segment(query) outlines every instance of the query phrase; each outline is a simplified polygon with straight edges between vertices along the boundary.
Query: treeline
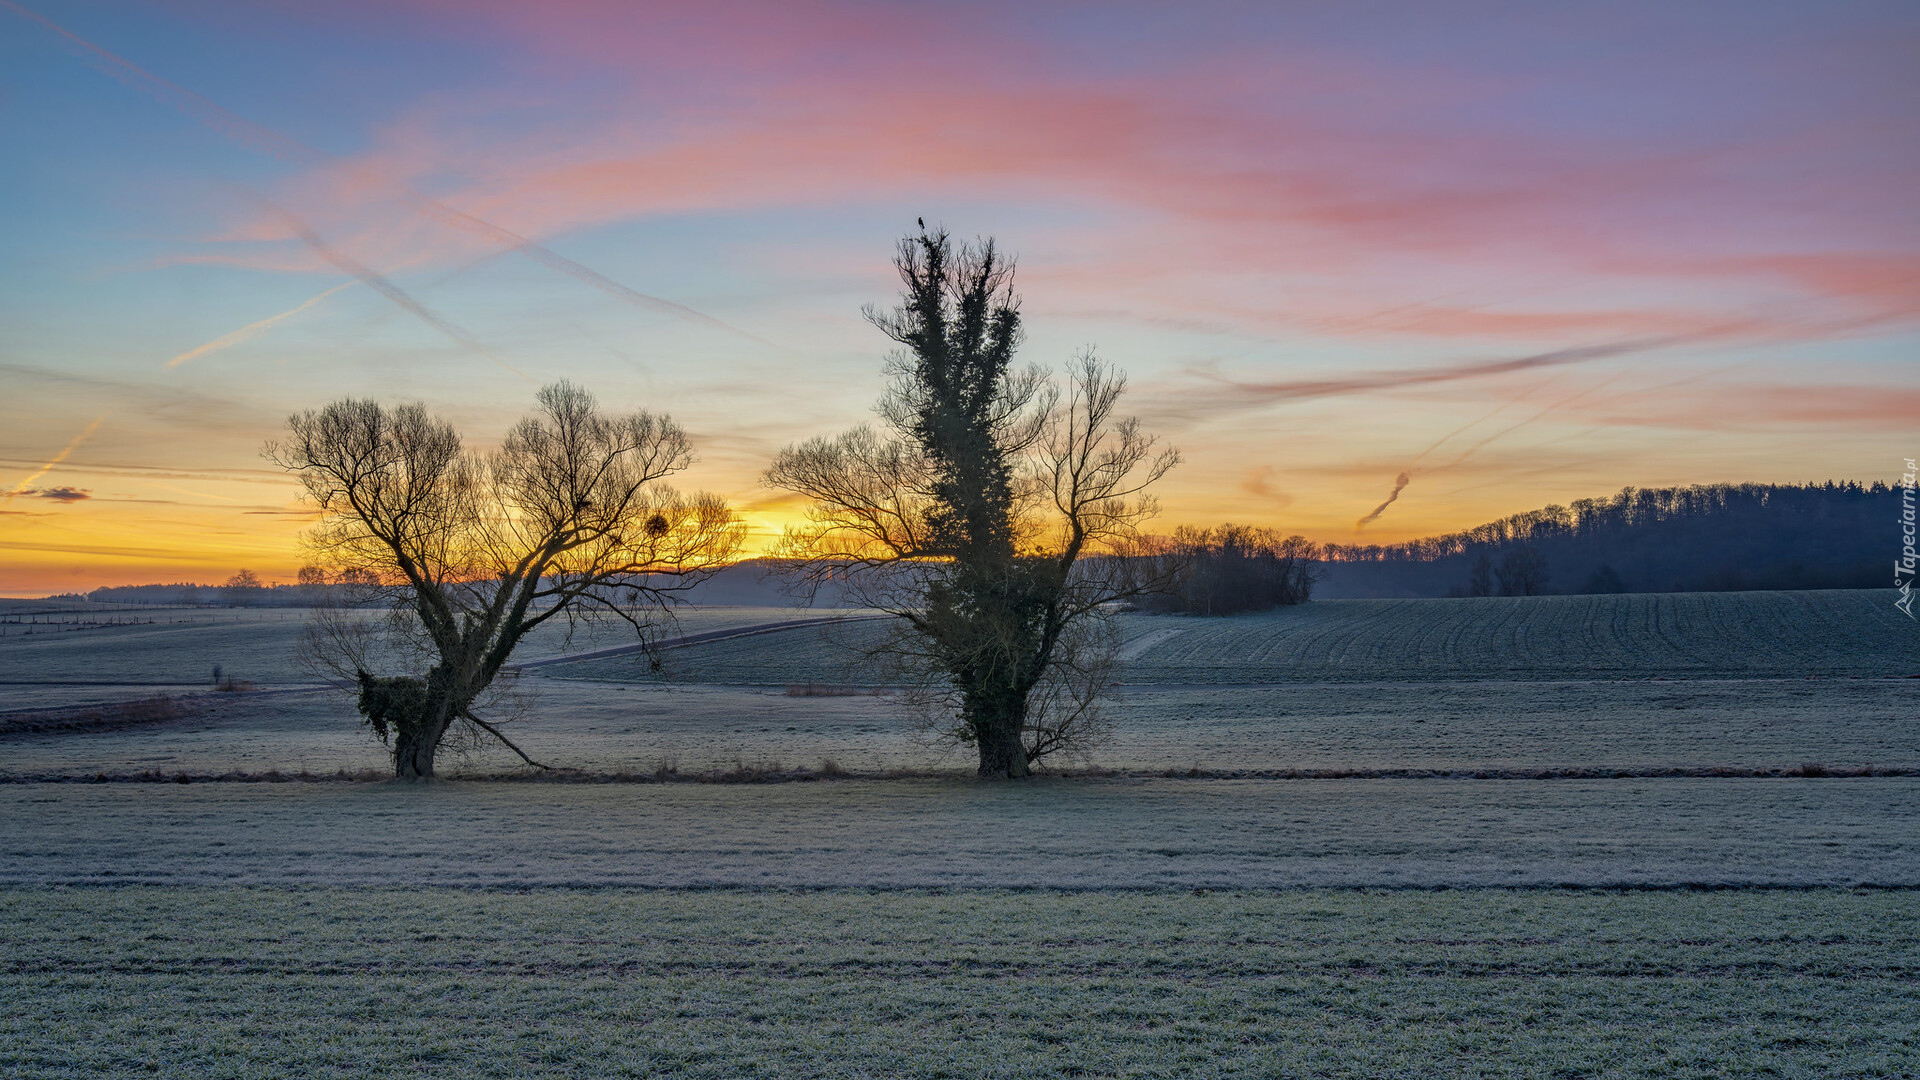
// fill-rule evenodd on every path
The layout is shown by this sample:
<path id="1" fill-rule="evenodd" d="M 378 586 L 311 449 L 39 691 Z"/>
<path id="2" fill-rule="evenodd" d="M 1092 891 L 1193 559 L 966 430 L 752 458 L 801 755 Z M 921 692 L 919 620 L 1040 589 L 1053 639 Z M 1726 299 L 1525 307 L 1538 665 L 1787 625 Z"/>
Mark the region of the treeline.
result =
<path id="1" fill-rule="evenodd" d="M 1208 529 L 1180 528 L 1165 542 L 1188 566 L 1171 590 L 1136 601 L 1143 610 L 1219 615 L 1305 602 L 1314 593 L 1333 597 L 1369 597 L 1881 587 L 1898 538 L 1899 491 L 1883 483 L 1830 482 L 1805 485 L 1709 485 L 1653 489 L 1627 488 L 1610 498 L 1586 499 L 1520 513 L 1461 532 L 1389 545 L 1318 545 L 1268 529 L 1229 525 Z M 326 587 L 316 582 L 266 586 L 244 570 L 222 586 L 181 583 L 99 588 L 85 595 L 92 601 L 131 604 L 292 607 L 322 602 Z M 683 600 L 704 604 L 781 606 L 793 600 L 779 586 L 776 561 L 758 558 L 727 568 L 684 595 Z M 828 606 L 848 602 L 831 589 L 816 599 Z"/>
<path id="2" fill-rule="evenodd" d="M 322 598 L 321 590 L 309 585 L 294 584 L 268 585 L 261 584 L 241 589 L 231 589 L 227 586 L 181 582 L 177 583 L 101 587 L 84 594 L 84 598 L 92 602 L 176 606 L 304 607 L 319 603 Z"/>
<path id="3" fill-rule="evenodd" d="M 1274 529 L 1227 524 L 1209 529 L 1179 527 L 1167 543 L 1164 557 L 1170 557 L 1175 567 L 1167 589 L 1142 595 L 1135 603 L 1142 610 L 1158 613 L 1183 613 L 1210 616 L 1228 615 L 1303 603 L 1310 599 L 1320 548 L 1301 535 L 1283 537 Z"/>
<path id="4" fill-rule="evenodd" d="M 1888 583 L 1900 494 L 1884 483 L 1829 482 L 1804 485 L 1738 484 L 1648 489 L 1626 488 L 1611 498 L 1585 499 L 1518 514 L 1457 533 L 1389 545 L 1324 545 L 1331 594 L 1345 596 L 1428 596 L 1496 594 L 1698 591 L 1877 587 Z"/>
<path id="5" fill-rule="evenodd" d="M 97 588 L 83 596 L 93 602 L 177 606 L 276 607 L 310 606 L 325 602 L 327 595 L 327 581 L 316 568 L 302 568 L 296 584 L 267 585 L 251 570 L 241 569 L 221 585 L 204 585 L 186 582 Z"/>

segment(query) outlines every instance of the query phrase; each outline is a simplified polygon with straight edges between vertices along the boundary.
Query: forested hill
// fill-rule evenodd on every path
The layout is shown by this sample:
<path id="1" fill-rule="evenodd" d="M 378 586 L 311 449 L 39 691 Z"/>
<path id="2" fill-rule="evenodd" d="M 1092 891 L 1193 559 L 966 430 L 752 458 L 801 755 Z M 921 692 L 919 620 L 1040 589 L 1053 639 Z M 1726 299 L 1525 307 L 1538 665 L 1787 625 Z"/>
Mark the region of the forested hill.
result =
<path id="1" fill-rule="evenodd" d="M 1803 485 L 1712 485 L 1651 489 L 1626 488 L 1611 498 L 1581 500 L 1522 513 L 1458 533 L 1390 545 L 1327 545 L 1318 597 L 1442 596 L 1534 592 L 1560 593 L 1701 591 L 1888 587 L 1900 538 L 1901 490 L 1884 484 L 1830 483 Z"/>

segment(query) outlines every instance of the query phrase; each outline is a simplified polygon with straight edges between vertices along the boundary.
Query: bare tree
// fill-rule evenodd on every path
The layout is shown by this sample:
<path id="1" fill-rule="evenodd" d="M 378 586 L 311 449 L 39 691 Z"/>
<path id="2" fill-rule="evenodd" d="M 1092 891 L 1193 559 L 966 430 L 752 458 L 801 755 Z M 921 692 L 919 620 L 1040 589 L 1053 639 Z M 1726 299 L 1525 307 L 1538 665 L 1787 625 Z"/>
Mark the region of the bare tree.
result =
<path id="1" fill-rule="evenodd" d="M 1489 596 L 1493 594 L 1493 565 L 1490 555 L 1483 552 L 1476 557 L 1470 567 L 1469 578 L 1464 595 L 1473 596 Z"/>
<path id="2" fill-rule="evenodd" d="M 327 594 L 328 582 L 325 570 L 321 567 L 309 564 L 300 568 L 297 574 L 298 595 L 301 603 L 311 606 L 324 602 Z"/>
<path id="3" fill-rule="evenodd" d="M 1167 590 L 1142 599 L 1142 608 L 1154 611 L 1191 613 L 1206 616 L 1234 614 L 1308 602 L 1317 576 L 1318 546 L 1299 535 L 1282 537 L 1276 529 L 1226 524 L 1209 529 L 1180 526 L 1166 543 L 1179 555 L 1178 579 Z"/>
<path id="4" fill-rule="evenodd" d="M 690 465 L 693 455 L 683 431 L 664 416 L 604 413 L 586 390 L 562 381 L 539 391 L 536 411 L 511 428 L 499 450 L 484 455 L 464 449 L 456 431 L 415 403 L 386 408 L 372 401 L 348 399 L 290 417 L 288 439 L 268 446 L 266 456 L 299 476 L 322 518 L 307 537 L 318 567 L 344 590 L 343 603 L 319 612 L 307 638 L 318 661 L 351 678 L 362 714 L 384 742 L 391 738 L 395 775 L 408 780 L 432 777 L 436 750 L 458 724 L 467 736 L 491 735 L 533 763 L 478 710 L 521 639 L 554 620 L 609 619 L 624 622 L 645 640 L 680 592 L 726 562 L 738 548 L 743 528 L 725 504 L 712 495 L 681 496 L 662 481 Z M 378 625 L 364 617 L 367 606 L 386 613 Z"/>
<path id="5" fill-rule="evenodd" d="M 1531 545 L 1523 545 L 1505 554 L 1495 570 L 1501 596 L 1528 596 L 1541 594 L 1546 591 L 1549 579 L 1547 563 L 1543 555 Z"/>
<path id="6" fill-rule="evenodd" d="M 264 586 L 260 579 L 252 570 L 242 568 L 227 580 L 223 587 L 223 599 L 230 606 L 247 606 L 258 603 L 264 592 Z"/>
<path id="7" fill-rule="evenodd" d="M 1072 363 L 1065 392 L 1040 367 L 1013 368 L 1013 355 L 1022 337 L 1012 264 L 989 241 L 956 249 L 944 231 L 924 231 L 901 242 L 895 262 L 906 290 L 897 309 L 866 312 L 870 321 L 902 347 L 888 358 L 889 387 L 877 407 L 883 430 L 866 427 L 784 449 L 765 476 L 769 484 L 810 500 L 808 523 L 788 529 L 783 547 L 808 591 L 833 581 L 855 601 L 899 616 L 901 630 L 883 649 L 948 707 L 949 735 L 977 748 L 982 777 L 1023 777 L 1040 758 L 1081 747 L 1100 726 L 1098 702 L 1111 681 L 1112 639 L 1103 605 L 1159 586 L 1135 527 L 1157 509 L 1145 489 L 1178 463 L 1178 456 L 1116 412 L 1126 379 L 1087 353 Z"/>

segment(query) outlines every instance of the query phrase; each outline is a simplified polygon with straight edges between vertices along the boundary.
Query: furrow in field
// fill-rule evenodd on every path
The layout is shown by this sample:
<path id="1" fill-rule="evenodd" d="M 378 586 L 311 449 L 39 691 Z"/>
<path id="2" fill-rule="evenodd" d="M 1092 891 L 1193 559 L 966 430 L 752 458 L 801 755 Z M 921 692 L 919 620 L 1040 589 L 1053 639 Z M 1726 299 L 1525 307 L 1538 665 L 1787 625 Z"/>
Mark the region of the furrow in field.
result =
<path id="1" fill-rule="evenodd" d="M 472 783 L 423 789 L 380 785 L 19 785 L 0 792 L 9 827 L 0 843 L 0 884 L 185 883 L 711 887 L 1018 887 L 1089 888 L 1358 886 L 1447 887 L 1920 886 L 1920 790 L 1909 779 L 1668 781 L 1338 781 L 1322 785 L 1255 781 L 1057 781 L 1014 788 L 956 780 L 823 785 L 610 787 Z"/>

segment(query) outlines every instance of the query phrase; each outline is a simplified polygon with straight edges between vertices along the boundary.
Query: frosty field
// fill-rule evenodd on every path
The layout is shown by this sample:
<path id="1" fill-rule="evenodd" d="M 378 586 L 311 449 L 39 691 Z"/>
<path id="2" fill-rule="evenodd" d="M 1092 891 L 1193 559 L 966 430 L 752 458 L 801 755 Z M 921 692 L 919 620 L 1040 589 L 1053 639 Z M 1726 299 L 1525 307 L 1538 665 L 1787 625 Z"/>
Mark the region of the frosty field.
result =
<path id="1" fill-rule="evenodd" d="M 1908 1076 L 1920 1060 L 1920 914 L 1907 893 L 1817 891 L 1676 893 L 1343 891 L 1194 893 L 656 892 L 194 888 L 0 891 L 0 1072 L 9 1076 L 180 1075 L 215 1077 L 839 1077 L 1276 1076 L 1357 1077 Z"/>
<path id="2" fill-rule="evenodd" d="M 931 741 L 856 654 L 875 622 L 792 628 L 668 650 L 661 674 L 629 655 L 527 667 L 513 736 L 560 780 L 486 747 L 446 757 L 451 782 L 416 788 L 352 779 L 384 764 L 350 703 L 293 664 L 297 612 L 39 609 L 0 631 L 0 1075 L 385 1076 L 1920 1076 L 1920 633 L 1873 592 L 1401 601 L 1333 601 L 1222 621 L 1126 615 L 1112 737 L 1064 775 L 1011 785 L 975 782 L 966 754 Z M 161 694 L 177 703 L 172 719 L 59 727 L 79 707 Z M 762 625 L 817 615 L 779 608 L 689 611 L 682 634 Z M 589 630 L 532 641 L 522 660 L 554 660 L 622 643 Z M 213 665 L 257 689 L 210 692 Z"/>
<path id="3" fill-rule="evenodd" d="M 1113 737 L 1082 763 L 1122 770 L 1459 769 L 1865 766 L 1920 768 L 1912 717 L 1920 670 L 1920 634 L 1876 593 L 1822 592 L 1319 602 L 1266 615 L 1214 620 L 1123 616 L 1123 686 L 1112 707 Z M 790 696 L 789 686 L 853 687 L 878 681 L 854 650 L 879 624 L 853 621 L 671 649 L 658 676 L 633 655 L 531 668 L 520 682 L 529 715 L 512 729 L 531 754 L 553 765 L 602 772 L 707 771 L 744 763 L 873 772 L 968 768 L 964 754 L 929 741 L 886 695 Z M 360 727 L 349 698 L 331 692 L 206 694 L 213 666 L 270 690 L 313 683 L 293 662 L 298 613 L 205 610 L 47 615 L 47 619 L 154 618 L 153 624 L 0 636 L 0 688 L 16 711 L 167 693 L 192 702 L 195 716 L 179 722 L 87 736 L 12 734 L 0 772 L 17 776 L 135 772 L 325 772 L 379 768 L 382 752 Z M 681 633 L 817 616 L 792 609 L 706 609 L 682 615 Z M 521 658 L 538 661 L 622 643 L 606 628 L 587 628 L 568 643 L 556 632 L 529 642 Z M 517 758 L 497 748 L 447 760 L 448 772 L 486 774 L 519 768 Z"/>
<path id="4" fill-rule="evenodd" d="M 1404 600 L 1326 600 L 1266 613 L 1215 619 L 1125 615 L 1122 680 L 1133 685 L 1217 685 L 1349 681 L 1400 681 L 1863 677 L 1920 674 L 1915 628 L 1880 591 L 1835 591 L 1516 597 Z M 874 623 L 857 624 L 699 646 L 672 655 L 670 669 L 686 680 L 766 686 L 811 681 L 871 682 L 851 649 L 880 631 Z M 602 660 L 552 669 L 575 679 L 632 679 L 632 666 Z"/>
<path id="5" fill-rule="evenodd" d="M 0 797 L 9 825 L 0 883 L 38 886 L 239 882 L 276 885 L 420 883 L 484 887 L 813 888 L 1021 887 L 1119 889 L 1337 886 L 1920 887 L 1920 785 L 1910 778 L 1855 779 L 1467 780 L 1042 780 L 1011 791 L 965 779 L 873 780 L 770 784 L 450 784 L 430 795 L 380 784 L 279 783 L 4 785 Z"/>

